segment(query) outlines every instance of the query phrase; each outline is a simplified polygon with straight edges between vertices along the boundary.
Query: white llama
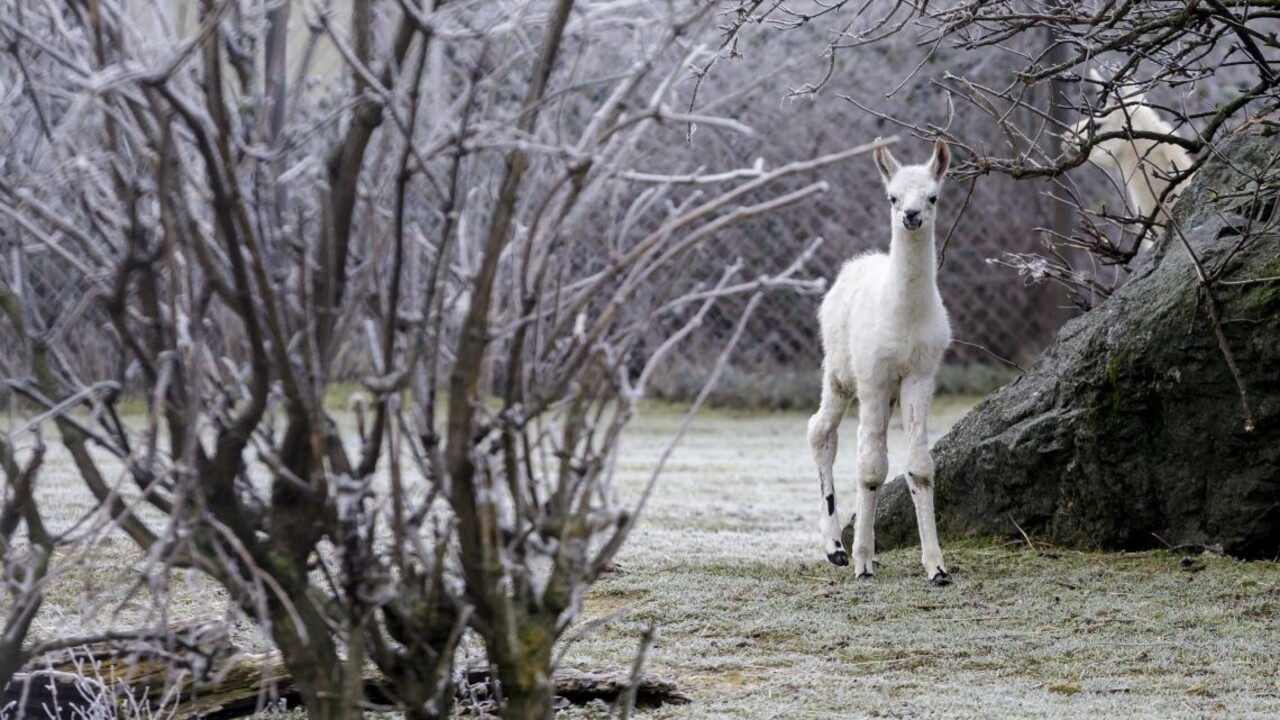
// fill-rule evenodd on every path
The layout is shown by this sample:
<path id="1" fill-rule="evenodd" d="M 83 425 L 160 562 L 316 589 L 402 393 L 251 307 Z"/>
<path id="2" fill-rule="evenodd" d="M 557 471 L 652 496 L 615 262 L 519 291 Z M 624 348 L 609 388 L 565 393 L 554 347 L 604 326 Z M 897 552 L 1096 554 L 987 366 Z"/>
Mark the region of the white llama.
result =
<path id="1" fill-rule="evenodd" d="M 1193 164 L 1189 155 L 1183 146 L 1150 138 L 1129 138 L 1130 131 L 1174 136 L 1174 128 L 1147 104 L 1142 93 L 1115 96 L 1098 104 L 1101 109 L 1074 124 L 1064 137 L 1077 149 L 1089 139 L 1091 131 L 1095 135 L 1120 133 L 1120 136 L 1099 142 L 1090 149 L 1089 161 L 1103 169 L 1116 170 L 1120 173 L 1137 218 L 1154 217 L 1155 225 L 1162 227 L 1167 223 L 1168 211 L 1175 203 L 1187 179 L 1180 176 Z M 1097 70 L 1090 70 L 1090 78 L 1099 84 L 1104 82 Z M 1168 189 L 1177 180 L 1178 186 Z M 1144 239 L 1144 248 L 1151 242 Z"/>
<path id="2" fill-rule="evenodd" d="M 929 452 L 926 424 L 940 361 L 951 340 L 949 321 L 937 287 L 934 226 L 937 196 L 950 161 L 949 147 L 939 139 L 928 164 L 901 167 L 887 149 L 878 147 L 873 157 L 886 186 L 890 205 L 892 235 L 888 254 L 867 254 L 847 262 L 823 301 L 819 315 L 824 352 L 821 406 L 809 421 L 808 434 L 820 478 L 822 497 L 820 527 L 829 561 L 840 566 L 849 564 L 837 518 L 833 471 L 839 425 L 855 394 L 859 403 L 857 462 L 857 505 L 852 553 L 856 578 L 871 577 L 874 572 L 874 527 L 878 489 L 885 482 L 888 468 L 886 436 L 893 400 L 900 400 L 907 439 L 908 482 L 915 506 L 926 574 L 935 585 L 950 584 L 937 538 L 933 500 L 934 467 Z"/>

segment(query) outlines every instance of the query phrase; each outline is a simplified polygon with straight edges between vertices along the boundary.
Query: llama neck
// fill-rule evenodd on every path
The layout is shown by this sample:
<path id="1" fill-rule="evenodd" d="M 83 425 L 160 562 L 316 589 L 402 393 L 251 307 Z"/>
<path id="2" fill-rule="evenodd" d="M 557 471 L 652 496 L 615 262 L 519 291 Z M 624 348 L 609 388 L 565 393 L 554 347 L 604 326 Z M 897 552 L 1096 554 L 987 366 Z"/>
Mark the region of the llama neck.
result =
<path id="1" fill-rule="evenodd" d="M 932 300 L 936 295 L 936 263 L 934 230 L 932 225 L 926 225 L 912 232 L 900 227 L 894 227 L 889 254 L 892 278 L 896 289 L 895 296 L 903 299 L 905 305 L 916 306 Z"/>

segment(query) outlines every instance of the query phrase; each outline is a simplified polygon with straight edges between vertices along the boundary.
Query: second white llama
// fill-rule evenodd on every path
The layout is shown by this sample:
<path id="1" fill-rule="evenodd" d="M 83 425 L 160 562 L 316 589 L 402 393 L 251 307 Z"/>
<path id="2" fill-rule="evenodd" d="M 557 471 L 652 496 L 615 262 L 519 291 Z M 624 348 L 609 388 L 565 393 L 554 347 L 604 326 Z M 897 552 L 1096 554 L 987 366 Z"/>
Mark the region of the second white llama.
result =
<path id="1" fill-rule="evenodd" d="M 1141 220 L 1152 216 L 1157 227 L 1167 224 L 1168 214 L 1187 182 L 1186 171 L 1193 164 L 1186 149 L 1175 143 L 1154 139 L 1153 135 L 1176 136 L 1174 128 L 1146 103 L 1143 94 L 1128 94 L 1102 103 L 1094 114 L 1077 122 L 1067 133 L 1066 139 L 1078 148 L 1092 136 L 1115 135 L 1090 147 L 1089 161 L 1102 168 L 1119 171 L 1136 216 Z M 1090 77 L 1097 83 L 1105 82 L 1096 70 L 1090 70 Z"/>

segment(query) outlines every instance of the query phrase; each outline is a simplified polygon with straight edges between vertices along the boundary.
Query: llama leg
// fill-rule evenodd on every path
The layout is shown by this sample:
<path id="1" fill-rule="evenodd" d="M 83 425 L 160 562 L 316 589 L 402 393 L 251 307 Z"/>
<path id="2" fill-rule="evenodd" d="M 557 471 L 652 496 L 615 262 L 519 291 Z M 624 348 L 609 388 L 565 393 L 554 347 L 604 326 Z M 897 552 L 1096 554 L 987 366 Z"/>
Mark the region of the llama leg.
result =
<path id="1" fill-rule="evenodd" d="M 854 520 L 854 538 L 852 550 L 856 577 L 867 578 L 874 574 L 874 528 L 878 491 L 886 477 L 888 466 L 886 437 L 890 408 L 890 395 L 886 388 L 869 387 L 865 391 L 859 388 L 859 420 L 857 458 L 858 497 L 856 514 Z"/>
<path id="2" fill-rule="evenodd" d="M 828 561 L 840 567 L 848 564 L 847 554 L 841 540 L 841 526 L 838 520 L 834 487 L 833 467 L 838 445 L 838 428 L 850 402 L 850 396 L 842 393 L 830 375 L 824 373 L 822 396 L 820 408 L 811 418 L 808 425 L 808 437 L 815 462 L 818 468 L 822 498 L 819 527 Z"/>
<path id="3" fill-rule="evenodd" d="M 927 420 L 934 387 L 934 377 L 917 375 L 904 378 L 901 388 L 903 422 L 907 444 L 908 485 L 915 507 L 922 552 L 922 563 L 927 575 L 935 585 L 948 585 L 951 581 L 946 571 L 937 536 L 933 490 L 934 469 L 933 462 L 929 454 Z"/>

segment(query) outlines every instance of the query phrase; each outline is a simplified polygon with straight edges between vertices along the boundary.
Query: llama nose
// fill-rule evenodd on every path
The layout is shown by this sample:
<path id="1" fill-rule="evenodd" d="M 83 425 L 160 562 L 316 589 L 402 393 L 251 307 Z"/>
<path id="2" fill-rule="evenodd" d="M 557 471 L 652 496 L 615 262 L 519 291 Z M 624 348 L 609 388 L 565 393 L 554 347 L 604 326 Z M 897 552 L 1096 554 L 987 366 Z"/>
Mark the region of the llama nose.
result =
<path id="1" fill-rule="evenodd" d="M 903 223 L 906 228 L 912 230 L 919 228 L 922 223 L 920 216 L 920 211 L 916 210 L 904 210 L 904 216 Z"/>

